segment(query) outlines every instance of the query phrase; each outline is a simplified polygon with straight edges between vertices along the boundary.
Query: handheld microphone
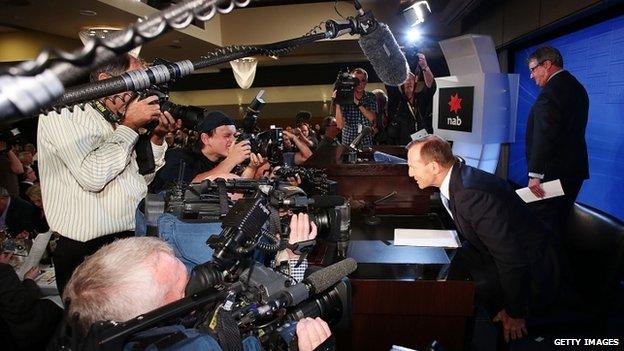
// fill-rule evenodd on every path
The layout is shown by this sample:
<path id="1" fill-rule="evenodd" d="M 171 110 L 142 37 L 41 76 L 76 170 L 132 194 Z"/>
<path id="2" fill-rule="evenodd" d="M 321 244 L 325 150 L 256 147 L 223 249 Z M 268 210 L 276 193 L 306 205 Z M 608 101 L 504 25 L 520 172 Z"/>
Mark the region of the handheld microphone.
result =
<path id="1" fill-rule="evenodd" d="M 352 258 L 348 258 L 312 273 L 301 282 L 278 292 L 269 298 L 276 306 L 284 307 L 295 306 L 312 296 L 322 292 L 328 289 L 356 270 L 357 268 L 357 262 Z"/>
<path id="2" fill-rule="evenodd" d="M 372 127 L 364 126 L 361 131 L 351 143 L 348 147 L 352 149 L 357 149 L 357 147 L 365 136 L 371 135 L 372 131 Z"/>

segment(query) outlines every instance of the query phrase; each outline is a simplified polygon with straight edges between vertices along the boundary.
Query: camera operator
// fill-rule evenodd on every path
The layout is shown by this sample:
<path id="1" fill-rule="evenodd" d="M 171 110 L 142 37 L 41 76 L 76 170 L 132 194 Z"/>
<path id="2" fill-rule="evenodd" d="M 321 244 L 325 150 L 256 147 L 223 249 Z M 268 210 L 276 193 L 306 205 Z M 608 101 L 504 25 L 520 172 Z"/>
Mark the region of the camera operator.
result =
<path id="1" fill-rule="evenodd" d="M 17 197 L 19 194 L 18 175 L 24 173 L 23 165 L 15 154 L 12 149 L 3 136 L 0 136 L 0 186 L 7 189 L 11 196 Z"/>
<path id="2" fill-rule="evenodd" d="M 390 121 L 387 130 L 389 144 L 405 145 L 411 142 L 411 135 L 417 131 L 425 128 L 429 134 L 433 133 L 432 119 L 433 99 L 436 89 L 436 84 L 432 73 L 428 65 L 425 55 L 421 53 L 417 53 L 414 57 L 412 66 L 414 73 L 409 74 L 408 78 L 403 85 L 398 87 L 386 86 L 388 94 L 388 113 Z"/>
<path id="3" fill-rule="evenodd" d="M 343 106 L 336 104 L 335 116 L 338 126 L 342 131 L 342 145 L 349 145 L 355 139 L 359 132 L 358 127 L 359 125 L 371 127 L 375 121 L 377 112 L 376 97 L 370 92 L 364 91 L 368 80 L 368 74 L 363 68 L 356 68 L 349 73 L 359 80 L 359 84 L 355 87 L 353 104 L 348 104 Z M 372 147 L 372 137 L 368 135 L 362 139 L 362 147 Z"/>
<path id="4" fill-rule="evenodd" d="M 250 158 L 252 160 L 242 173 L 242 178 L 252 178 L 256 170 L 264 161 L 262 156 L 252 154 L 250 142 L 246 140 L 235 142 L 236 128 L 234 120 L 219 111 L 213 111 L 202 116 L 195 130 L 201 135 L 190 148 L 177 148 L 168 150 L 165 157 L 165 166 L 158 172 L 154 181 L 150 186 L 150 192 L 156 193 L 169 188 L 178 180 L 180 168 L 184 162 L 183 181 L 187 183 L 195 183 L 203 181 L 213 175 L 231 173 L 236 166 Z"/>
<path id="5" fill-rule="evenodd" d="M 171 131 L 180 126 L 168 112 L 162 113 L 154 95 L 140 100 L 134 92 L 127 92 L 88 103 L 41 115 L 39 119 L 38 130 L 39 164 L 44 208 L 51 229 L 61 234 L 54 258 L 57 287 L 62 291 L 73 270 L 82 260 L 103 245 L 120 237 L 131 236 L 135 227 L 135 211 L 139 202 L 147 194 L 147 184 L 154 178 L 154 173 L 140 175 L 135 148 L 139 136 L 138 131 L 152 121 L 158 121 L 158 126 L 152 131 L 150 139 L 156 171 L 163 166 L 166 147 L 163 139 L 167 132 Z M 140 60 L 129 55 L 124 55 L 91 73 L 91 80 L 101 80 L 133 70 L 144 69 L 144 65 Z"/>
<path id="6" fill-rule="evenodd" d="M 113 320 L 119 322 L 126 321 L 184 297 L 188 277 L 186 268 L 174 255 L 173 250 L 165 243 L 158 239 L 150 237 L 135 237 L 119 240 L 106 246 L 88 258 L 79 266 L 67 285 L 63 298 L 69 306 L 68 319 L 77 321 L 72 327 L 78 335 L 84 337 L 91 326 L 98 321 Z M 301 326 L 297 325 L 298 345 L 301 351 L 314 349 L 330 336 L 329 328 L 325 322 L 318 318 L 302 320 Z M 201 330 L 194 334 L 178 333 L 184 339 L 168 347 L 173 350 L 191 347 L 194 338 L 206 341 L 202 345 L 213 345 L 205 350 L 220 350 L 213 338 Z M 250 337 L 243 340 L 244 350 L 259 349 L 260 345 L 257 339 Z M 125 262 L 122 267 L 118 262 Z"/>

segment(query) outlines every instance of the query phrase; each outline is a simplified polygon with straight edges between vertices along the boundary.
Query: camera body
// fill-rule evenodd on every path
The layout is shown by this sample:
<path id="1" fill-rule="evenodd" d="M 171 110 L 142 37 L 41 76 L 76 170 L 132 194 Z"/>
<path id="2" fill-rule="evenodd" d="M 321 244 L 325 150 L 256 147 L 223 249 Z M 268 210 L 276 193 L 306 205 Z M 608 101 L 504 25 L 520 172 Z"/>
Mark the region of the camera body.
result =
<path id="1" fill-rule="evenodd" d="M 242 133 L 238 135 L 237 142 L 244 140 L 249 140 L 251 148 L 251 152 L 255 154 L 260 154 L 267 159 L 272 166 L 282 165 L 283 161 L 284 144 L 283 129 L 279 127 L 271 126 L 271 128 L 265 131 L 258 133 Z"/>
<path id="2" fill-rule="evenodd" d="M 354 95 L 356 87 L 360 84 L 359 79 L 350 74 L 349 69 L 339 72 L 335 83 L 334 88 L 336 92 L 335 103 L 341 105 L 345 105 L 354 104 Z"/>

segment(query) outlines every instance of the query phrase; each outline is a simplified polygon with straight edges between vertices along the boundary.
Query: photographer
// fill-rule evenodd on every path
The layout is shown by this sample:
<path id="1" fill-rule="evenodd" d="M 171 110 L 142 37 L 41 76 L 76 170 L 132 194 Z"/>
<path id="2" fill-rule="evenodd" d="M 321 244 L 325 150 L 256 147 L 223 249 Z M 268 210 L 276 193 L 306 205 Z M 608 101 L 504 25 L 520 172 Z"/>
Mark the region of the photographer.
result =
<path id="1" fill-rule="evenodd" d="M 390 144 L 405 145 L 411 142 L 411 135 L 417 131 L 425 128 L 429 134 L 433 133 L 432 119 L 433 99 L 436 89 L 436 84 L 432 73 L 428 65 L 425 55 L 421 53 L 417 53 L 414 57 L 414 73 L 410 73 L 404 84 L 398 87 L 386 86 L 388 94 L 388 113 L 390 122 L 387 128 L 388 141 Z"/>
<path id="2" fill-rule="evenodd" d="M 164 164 L 164 155 L 167 147 L 163 139 L 166 133 L 180 126 L 168 112 L 161 112 L 155 95 L 140 100 L 134 92 L 125 92 L 118 95 L 107 97 L 82 105 L 40 115 L 38 127 L 38 155 L 44 208 L 51 229 L 61 235 L 54 258 L 57 285 L 61 293 L 75 267 L 88 255 L 117 238 L 131 236 L 135 227 L 135 209 L 147 192 L 147 184 L 154 178 L 154 173 L 142 175 L 139 171 L 135 147 L 139 137 L 138 131 L 152 121 L 158 121 L 158 126 L 152 131 L 150 139 L 156 171 Z M 144 69 L 144 63 L 129 55 L 122 55 L 109 64 L 101 67 L 90 75 L 92 80 L 101 80 L 133 70 Z"/>
<path id="3" fill-rule="evenodd" d="M 64 301 L 69 302 L 68 318 L 77 323 L 71 326 L 78 335 L 84 337 L 95 322 L 109 320 L 123 322 L 180 299 L 184 297 L 188 278 L 185 266 L 175 257 L 171 248 L 159 239 L 148 237 L 137 237 L 119 240 L 103 248 L 88 258 L 79 266 L 69 282 L 63 296 Z M 299 351 L 312 350 L 319 345 L 331 335 L 326 323 L 319 319 L 303 321 L 297 329 Z M 193 347 L 195 340 L 203 340 L 202 344 L 205 350 L 221 350 L 215 340 L 205 332 L 187 328 L 183 333 L 176 333 L 183 339 L 166 348 L 174 350 Z M 259 341 L 252 336 L 243 340 L 244 350 L 260 349 Z M 115 263 L 124 262 L 123 266 Z"/>
<path id="4" fill-rule="evenodd" d="M 251 161 L 242 174 L 242 178 L 252 178 L 256 170 L 264 161 L 261 156 L 252 154 L 250 142 L 246 140 L 236 143 L 235 139 L 236 131 L 235 122 L 231 118 L 219 111 L 213 111 L 202 116 L 195 130 L 200 134 L 199 138 L 191 148 L 178 148 L 168 150 L 165 156 L 165 166 L 158 172 L 154 181 L 150 186 L 150 193 L 156 193 L 169 188 L 177 181 L 182 163 L 184 163 L 183 181 L 187 183 L 198 183 L 213 175 L 231 173 L 236 166 L 251 157 Z"/>
<path id="5" fill-rule="evenodd" d="M 18 175 L 24 173 L 23 165 L 13 151 L 11 147 L 3 136 L 0 136 L 0 186 L 1 186 L 7 189 L 11 196 L 19 196 Z"/>
<path id="6" fill-rule="evenodd" d="M 297 151 L 292 151 L 284 152 L 283 157 L 284 163 L 283 161 L 284 166 L 288 166 L 301 165 L 312 155 L 312 151 L 308 145 L 307 140 L 303 134 L 297 135 L 285 130 L 283 131 L 285 146 L 289 143 L 294 145 L 297 149 Z"/>
<path id="7" fill-rule="evenodd" d="M 355 88 L 353 103 L 342 106 L 336 102 L 335 118 L 339 128 L 342 130 L 342 145 L 348 145 L 358 136 L 358 125 L 371 127 L 375 121 L 377 112 L 376 98 L 373 93 L 364 91 L 368 80 L 368 74 L 363 68 L 357 68 L 351 71 L 351 75 L 358 79 L 359 83 Z M 362 147 L 372 147 L 372 137 L 368 135 L 362 139 Z"/>

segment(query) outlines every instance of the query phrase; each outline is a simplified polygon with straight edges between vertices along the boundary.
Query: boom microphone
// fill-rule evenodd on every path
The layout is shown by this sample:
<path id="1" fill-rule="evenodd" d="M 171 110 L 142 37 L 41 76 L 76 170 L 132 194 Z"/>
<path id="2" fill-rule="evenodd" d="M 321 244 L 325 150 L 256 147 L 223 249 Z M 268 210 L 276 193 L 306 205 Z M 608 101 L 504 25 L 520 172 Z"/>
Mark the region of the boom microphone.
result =
<path id="1" fill-rule="evenodd" d="M 357 13 L 357 17 L 349 17 L 344 20 L 337 21 L 333 20 L 329 20 L 325 22 L 326 29 L 331 39 L 348 33 L 352 35 L 357 34 L 362 35 L 358 41 L 363 52 L 373 67 L 381 81 L 388 85 L 394 86 L 398 86 L 404 83 L 408 76 L 409 66 L 404 54 L 400 49 L 393 35 L 386 24 L 381 23 L 376 20 L 370 11 L 363 11 L 359 2 L 355 1 L 354 2 Z"/>
<path id="2" fill-rule="evenodd" d="M 358 41 L 363 52 L 372 65 L 376 73 L 383 83 L 393 86 L 398 86 L 404 83 L 408 76 L 409 68 L 406 58 L 400 49 L 388 26 L 382 23 L 378 23 L 377 28 L 368 34 L 362 35 Z"/>

